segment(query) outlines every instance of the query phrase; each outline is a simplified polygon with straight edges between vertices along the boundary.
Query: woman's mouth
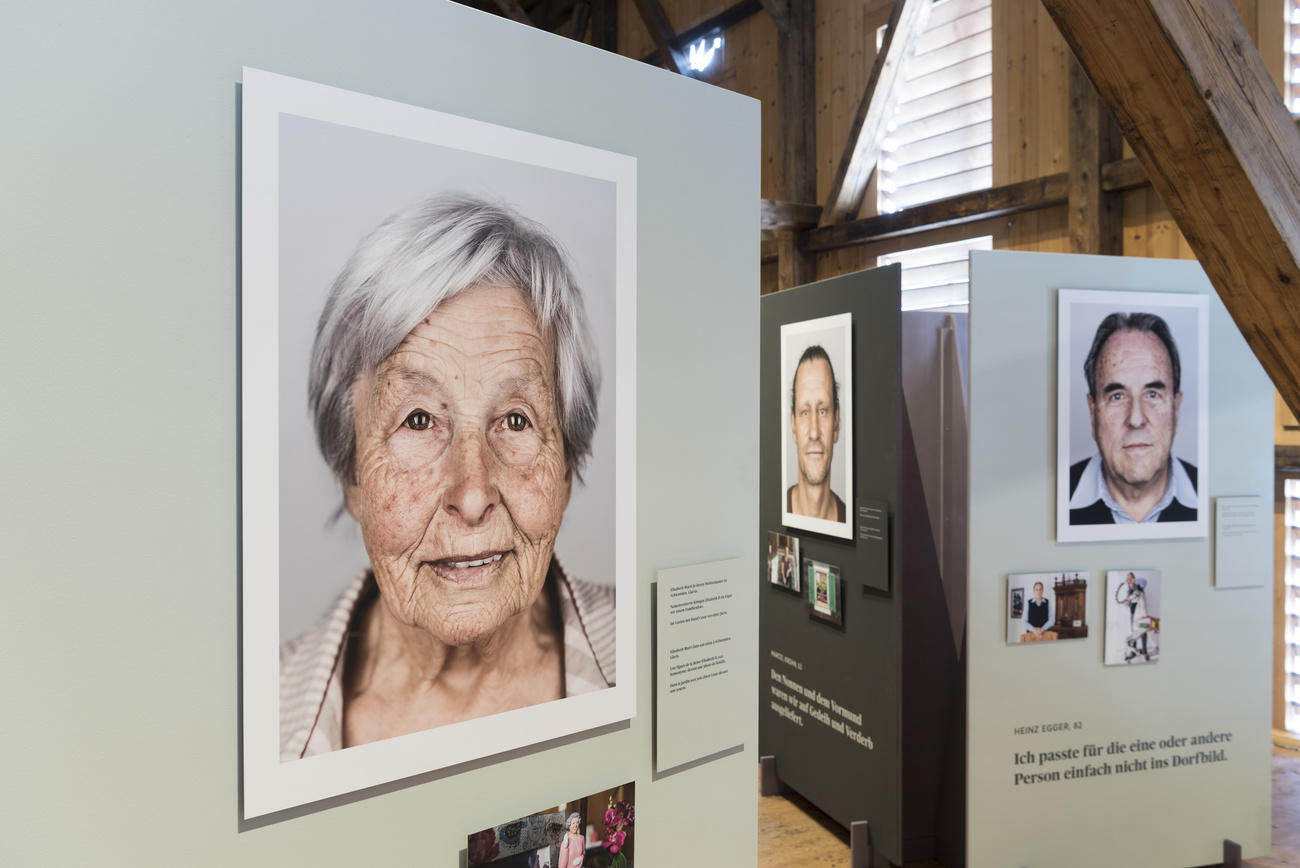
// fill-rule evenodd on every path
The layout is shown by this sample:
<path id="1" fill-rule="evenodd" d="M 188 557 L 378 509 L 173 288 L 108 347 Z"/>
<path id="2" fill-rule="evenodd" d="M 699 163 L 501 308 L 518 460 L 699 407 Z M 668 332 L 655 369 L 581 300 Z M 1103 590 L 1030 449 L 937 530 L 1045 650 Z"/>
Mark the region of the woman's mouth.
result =
<path id="1" fill-rule="evenodd" d="M 459 585 L 471 585 L 483 584 L 490 580 L 498 566 L 509 552 L 504 551 L 458 554 L 427 562 L 441 578 Z"/>

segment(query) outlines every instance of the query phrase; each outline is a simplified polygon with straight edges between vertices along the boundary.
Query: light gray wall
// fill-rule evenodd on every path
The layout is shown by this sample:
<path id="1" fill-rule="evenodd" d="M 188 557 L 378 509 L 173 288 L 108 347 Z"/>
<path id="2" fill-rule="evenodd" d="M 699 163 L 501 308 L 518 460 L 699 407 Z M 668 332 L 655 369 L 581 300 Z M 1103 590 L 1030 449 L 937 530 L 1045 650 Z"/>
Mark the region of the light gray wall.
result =
<path id="1" fill-rule="evenodd" d="M 0 40 L 5 135 L 0 138 L 0 257 L 6 273 L 0 363 L 7 374 L 0 416 L 3 552 L 7 597 L 0 619 L 5 785 L 0 801 L 0 861 L 11 865 L 292 864 L 454 864 L 467 832 L 612 785 L 637 780 L 637 865 L 702 864 L 752 864 L 755 860 L 754 725 L 741 734 L 747 750 L 657 781 L 651 773 L 650 580 L 661 567 L 743 555 L 753 575 L 757 492 L 757 290 L 758 103 L 446 2 L 405 2 L 137 3 L 28 4 L 7 10 Z M 238 820 L 237 465 L 237 87 L 244 64 L 634 155 L 639 161 L 638 716 L 623 729 L 455 773 L 440 773 L 241 829 Z M 735 664 L 756 671 L 756 639 L 742 635 Z M 756 623 L 756 600 L 747 594 L 738 604 L 739 623 Z M 735 701 L 755 707 L 753 683 Z"/>
<path id="2" fill-rule="evenodd" d="M 1055 541 L 1057 288 L 1193 292 L 1210 295 L 1209 469 L 1200 473 L 1210 497 L 1272 494 L 1272 387 L 1196 262 L 979 251 L 971 254 L 970 582 L 968 641 L 968 864 L 973 868 L 1010 866 L 1197 865 L 1220 861 L 1224 837 L 1242 843 L 1247 857 L 1268 854 L 1270 830 L 1271 519 L 1266 509 L 1259 516 L 1258 560 L 1248 566 L 1259 578 L 1259 588 L 1215 589 L 1212 538 L 1059 544 Z M 1014 786 L 1014 752 L 1058 750 L 1076 745 L 1203 734 L 1211 730 L 1234 733 L 1224 763 Z M 1086 571 L 1088 638 L 1020 648 L 1006 645 L 1006 580 L 1009 572 Z M 1162 570 L 1160 660 L 1152 666 L 1104 667 L 1105 570 L 1134 568 Z M 1017 736 L 1015 727 L 1077 721 L 1083 729 Z M 1018 768 L 1033 773 L 1111 760 L 1105 756 Z M 1135 756 L 1169 756 L 1168 749 Z"/>

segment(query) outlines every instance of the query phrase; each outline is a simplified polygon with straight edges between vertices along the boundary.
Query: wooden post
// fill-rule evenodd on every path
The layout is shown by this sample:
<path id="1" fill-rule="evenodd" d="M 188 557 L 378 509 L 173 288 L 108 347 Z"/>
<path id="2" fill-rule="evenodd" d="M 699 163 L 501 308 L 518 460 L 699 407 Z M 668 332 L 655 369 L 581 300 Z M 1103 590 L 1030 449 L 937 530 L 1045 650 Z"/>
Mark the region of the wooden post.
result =
<path id="1" fill-rule="evenodd" d="M 782 17 L 787 26 L 778 33 L 778 111 L 780 138 L 779 185 L 783 199 L 792 202 L 817 202 L 814 70 L 814 3 L 802 0 L 786 3 Z M 778 244 L 778 287 L 784 289 L 814 281 L 816 272 L 815 255 L 806 250 L 800 233 L 794 229 L 776 232 Z"/>
<path id="2" fill-rule="evenodd" d="M 1300 411 L 1300 194 L 1300 136 L 1231 0 L 1041 0 L 1114 115 L 1122 131 L 1255 355 L 1293 411 Z"/>
<path id="3" fill-rule="evenodd" d="M 591 6 L 589 0 L 577 0 L 573 6 L 567 34 L 568 38 L 581 42 L 585 40 L 585 36 L 591 11 Z"/>
<path id="4" fill-rule="evenodd" d="M 618 49 L 618 0 L 594 0 L 591 17 L 592 44 L 598 48 L 617 53 Z"/>
<path id="5" fill-rule="evenodd" d="M 1123 139 L 1109 109 L 1104 105 L 1083 68 L 1073 56 L 1070 60 L 1069 85 L 1071 109 L 1069 117 L 1069 182 L 1068 229 L 1072 253 L 1122 255 L 1122 203 L 1118 195 L 1105 191 L 1102 185 L 1102 165 L 1122 158 Z"/>

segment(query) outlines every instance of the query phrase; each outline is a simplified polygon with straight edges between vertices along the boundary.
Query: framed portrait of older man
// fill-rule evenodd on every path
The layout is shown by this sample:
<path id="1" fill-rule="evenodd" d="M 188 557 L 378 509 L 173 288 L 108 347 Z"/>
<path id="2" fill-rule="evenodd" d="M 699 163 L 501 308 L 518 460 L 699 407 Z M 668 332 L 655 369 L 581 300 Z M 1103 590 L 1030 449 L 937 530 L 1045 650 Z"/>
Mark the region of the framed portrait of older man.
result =
<path id="1" fill-rule="evenodd" d="M 1056 513 L 1058 541 L 1161 539 L 1206 536 L 1208 524 L 1208 298 L 1201 294 L 1064 290 L 1058 292 L 1058 364 Z"/>
<path id="2" fill-rule="evenodd" d="M 632 157 L 246 68 L 242 96 L 241 458 L 243 794 L 245 816 L 253 816 L 588 731 L 633 716 L 635 705 L 635 319 L 635 161 Z"/>
<path id="3" fill-rule="evenodd" d="M 853 469 L 852 404 L 852 315 L 845 313 L 781 325 L 781 373 L 782 521 L 787 526 L 852 540 Z"/>

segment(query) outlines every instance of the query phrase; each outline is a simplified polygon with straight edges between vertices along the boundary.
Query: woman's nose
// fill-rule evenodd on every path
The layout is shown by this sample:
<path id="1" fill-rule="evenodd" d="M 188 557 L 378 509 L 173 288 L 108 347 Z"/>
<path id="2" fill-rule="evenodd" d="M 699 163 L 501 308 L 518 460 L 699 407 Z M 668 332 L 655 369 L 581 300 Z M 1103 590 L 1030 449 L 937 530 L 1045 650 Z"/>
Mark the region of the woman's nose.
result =
<path id="1" fill-rule="evenodd" d="M 480 432 L 466 432 L 455 437 L 449 447 L 451 453 L 445 467 L 450 477 L 444 490 L 442 505 L 449 513 L 454 513 L 466 524 L 477 525 L 486 519 L 501 499 L 492 477 L 491 456 L 485 439 Z"/>

